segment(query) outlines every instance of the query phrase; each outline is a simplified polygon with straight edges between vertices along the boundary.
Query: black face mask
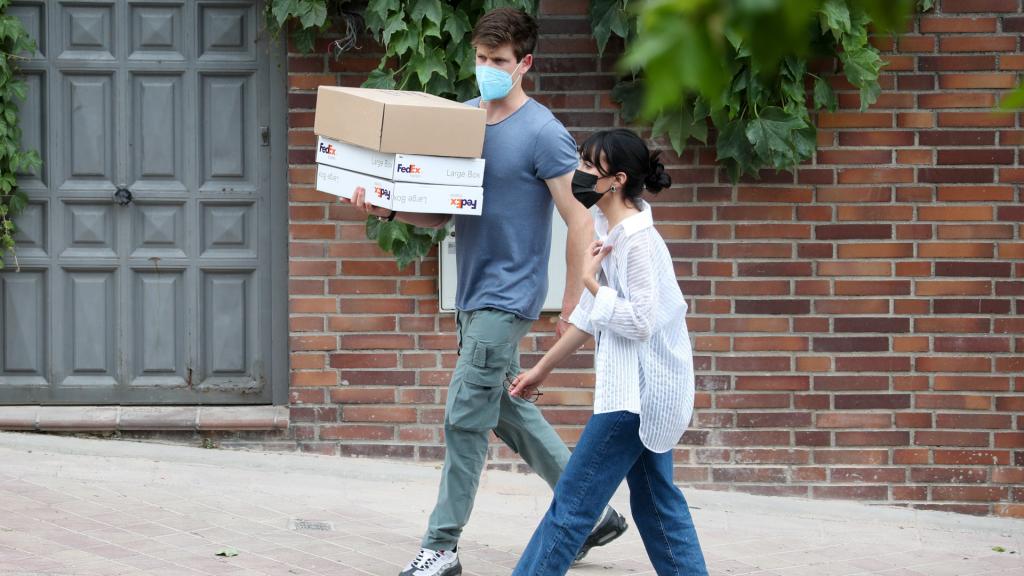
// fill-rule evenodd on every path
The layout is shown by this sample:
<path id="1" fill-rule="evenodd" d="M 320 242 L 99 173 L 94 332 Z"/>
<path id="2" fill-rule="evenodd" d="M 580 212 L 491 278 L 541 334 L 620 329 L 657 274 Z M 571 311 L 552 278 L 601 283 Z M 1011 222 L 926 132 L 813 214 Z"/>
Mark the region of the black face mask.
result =
<path id="1" fill-rule="evenodd" d="M 574 175 L 572 181 L 572 189 L 574 197 L 585 207 L 589 209 L 594 205 L 602 198 L 603 194 L 596 191 L 596 185 L 598 180 L 598 176 L 577 170 Z"/>

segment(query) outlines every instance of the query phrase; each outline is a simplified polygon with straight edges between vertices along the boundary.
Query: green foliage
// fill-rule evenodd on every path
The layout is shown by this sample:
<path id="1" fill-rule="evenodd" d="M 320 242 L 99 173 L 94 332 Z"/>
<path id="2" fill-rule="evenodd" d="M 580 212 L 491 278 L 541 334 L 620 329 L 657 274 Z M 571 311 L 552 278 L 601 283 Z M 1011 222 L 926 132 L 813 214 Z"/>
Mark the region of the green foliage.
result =
<path id="1" fill-rule="evenodd" d="M 900 30 L 913 5 L 910 0 L 749 0 L 725 3 L 717 0 L 656 0 L 641 2 L 615 2 L 623 11 L 637 14 L 639 32 L 619 33 L 623 26 L 616 27 L 594 19 L 595 34 L 601 47 L 603 34 L 614 33 L 625 39 L 626 51 L 620 66 L 626 77 L 613 89 L 613 96 L 622 106 L 623 119 L 631 123 L 635 117 L 652 123 L 652 135 L 668 134 L 672 147 L 681 154 L 689 137 L 705 142 L 704 121 L 691 111 L 706 111 L 718 131 L 718 159 L 734 181 L 744 174 L 757 176 L 762 169 L 791 170 L 814 155 L 815 131 L 810 112 L 837 109 L 837 98 L 827 81 L 808 70 L 808 62 L 839 62 L 845 78 L 859 90 L 862 111 L 875 102 L 880 94 L 878 77 L 884 63 L 877 49 L 868 42 L 869 25 L 886 30 Z M 592 7 L 608 5 L 607 0 L 593 0 L 591 13 L 605 15 Z M 917 0 L 919 10 L 930 9 L 931 0 Z"/>
<path id="2" fill-rule="evenodd" d="M 26 194 L 17 188 L 17 175 L 31 173 L 42 165 L 37 151 L 22 151 L 17 102 L 26 98 L 27 86 L 17 75 L 17 60 L 35 52 L 36 46 L 18 19 L 6 13 L 11 0 L 0 0 L 0 269 L 5 267 L 7 254 L 14 255 L 16 226 L 14 220 L 26 207 L 28 199 Z"/>
<path id="3" fill-rule="evenodd" d="M 620 63 L 624 78 L 612 89 L 625 122 L 650 121 L 653 137 L 665 136 L 679 154 L 690 139 L 707 142 L 709 117 L 717 132 L 717 158 L 734 181 L 745 174 L 756 175 L 763 169 L 790 170 L 813 156 L 816 141 L 811 112 L 837 109 L 837 97 L 827 81 L 809 70 L 808 62 L 839 62 L 846 79 L 858 88 L 862 110 L 874 103 L 880 93 L 878 78 L 884 61 L 868 40 L 869 25 L 882 30 L 900 30 L 913 7 L 923 11 L 932 8 L 933 0 L 647 0 L 591 0 L 590 17 L 599 50 L 603 53 L 613 35 L 622 38 L 627 50 Z M 365 4 L 347 0 L 269 0 L 267 26 L 275 32 L 293 22 L 293 44 L 302 51 L 312 50 L 314 37 L 340 17 L 344 22 L 343 50 L 354 45 L 355 22 L 365 21 L 365 28 L 385 47 L 385 54 L 363 85 L 367 87 L 424 91 L 461 101 L 476 95 L 474 52 L 470 41 L 472 25 L 487 10 L 507 5 L 535 12 L 537 0 L 368 0 Z M 395 254 L 401 267 L 423 256 L 447 233 L 369 219 L 366 232 L 383 249 Z"/>

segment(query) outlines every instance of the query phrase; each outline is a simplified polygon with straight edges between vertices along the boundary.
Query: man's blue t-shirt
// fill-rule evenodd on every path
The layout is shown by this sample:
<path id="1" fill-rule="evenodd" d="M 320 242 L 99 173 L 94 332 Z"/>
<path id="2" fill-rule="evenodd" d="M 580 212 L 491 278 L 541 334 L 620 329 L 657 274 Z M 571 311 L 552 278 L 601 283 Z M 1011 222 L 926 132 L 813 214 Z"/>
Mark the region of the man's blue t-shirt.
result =
<path id="1" fill-rule="evenodd" d="M 513 114 L 499 123 L 486 127 L 483 155 L 485 161 L 483 208 L 480 216 L 455 216 L 458 286 L 455 306 L 463 312 L 488 308 L 502 310 L 530 320 L 539 318 L 548 285 L 547 271 L 551 239 L 552 198 L 544 180 L 564 175 L 575 170 L 578 165 L 576 143 L 565 128 L 546 107 L 531 98 Z M 477 106 L 479 98 L 466 103 Z"/>

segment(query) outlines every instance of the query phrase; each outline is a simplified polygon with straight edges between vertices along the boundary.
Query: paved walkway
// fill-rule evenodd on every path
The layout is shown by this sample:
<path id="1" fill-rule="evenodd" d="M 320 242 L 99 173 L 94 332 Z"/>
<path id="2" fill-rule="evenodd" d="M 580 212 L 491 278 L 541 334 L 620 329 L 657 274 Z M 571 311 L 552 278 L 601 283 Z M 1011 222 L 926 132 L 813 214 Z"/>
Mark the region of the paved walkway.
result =
<path id="1" fill-rule="evenodd" d="M 415 552 L 436 492 L 437 465 L 290 454 L 227 451 L 152 444 L 0 432 L 0 575 L 327 575 L 394 576 Z M 860 574 L 915 576 L 1024 576 L 1024 520 L 973 517 L 844 503 L 692 491 L 687 492 L 713 576 L 842 576 Z M 537 477 L 492 471 L 485 474 L 473 518 L 460 547 L 466 576 L 508 575 L 548 503 L 549 490 Z M 618 541 L 594 552 L 570 575 L 654 575 L 634 528 Z M 622 490 L 613 502 L 622 511 L 628 510 L 628 498 Z"/>

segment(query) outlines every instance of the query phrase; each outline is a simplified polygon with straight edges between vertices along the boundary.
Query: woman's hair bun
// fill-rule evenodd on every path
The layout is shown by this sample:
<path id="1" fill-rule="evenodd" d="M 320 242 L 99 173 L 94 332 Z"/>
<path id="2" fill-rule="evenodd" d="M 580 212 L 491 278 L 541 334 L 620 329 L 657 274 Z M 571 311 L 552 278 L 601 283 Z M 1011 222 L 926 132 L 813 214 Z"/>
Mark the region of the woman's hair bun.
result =
<path id="1" fill-rule="evenodd" d="M 651 193 L 656 193 L 671 186 L 671 178 L 667 172 L 664 165 L 660 160 L 661 151 L 654 151 L 650 157 L 649 171 L 644 181 L 644 185 L 647 191 Z"/>

